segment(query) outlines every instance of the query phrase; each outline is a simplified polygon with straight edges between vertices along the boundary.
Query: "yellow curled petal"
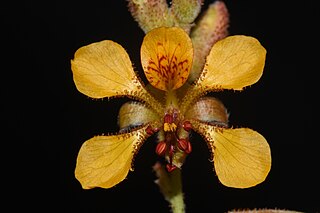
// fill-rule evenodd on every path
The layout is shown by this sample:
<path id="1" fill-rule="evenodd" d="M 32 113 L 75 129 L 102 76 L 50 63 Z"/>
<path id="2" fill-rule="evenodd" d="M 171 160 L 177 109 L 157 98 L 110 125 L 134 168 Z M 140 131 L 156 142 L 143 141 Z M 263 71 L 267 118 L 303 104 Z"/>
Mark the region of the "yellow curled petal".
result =
<path id="1" fill-rule="evenodd" d="M 258 40 L 252 37 L 239 35 L 237 36 L 230 36 L 223 39 L 214 44 L 207 58 L 206 64 L 197 84 L 206 90 L 212 90 L 217 88 L 224 89 L 228 89 L 241 90 L 245 87 L 256 83 L 262 75 L 265 63 L 266 51 L 264 47 L 260 44 Z"/>
<path id="2" fill-rule="evenodd" d="M 153 111 L 149 108 L 143 104 L 139 102 L 126 102 L 126 103 L 122 105 L 119 111 L 118 118 L 118 122 L 120 129 L 125 130 L 125 131 L 133 127 L 139 126 L 157 120 L 159 120 L 159 116 Z"/>
<path id="3" fill-rule="evenodd" d="M 76 52 L 74 58 L 71 62 L 71 68 L 73 72 L 73 78 L 78 90 L 84 94 L 93 98 L 99 98 L 117 96 L 128 95 L 140 92 L 142 86 L 135 73 L 128 55 L 124 49 L 118 44 L 109 40 L 98 42 L 79 48 Z"/>
<path id="4" fill-rule="evenodd" d="M 229 129 L 223 129 L 197 122 L 196 127 L 197 125 L 198 132 L 204 136 L 213 154 L 214 167 L 217 175 L 221 183 L 228 187 L 241 188 L 245 188 L 252 187 L 264 181 L 266 178 L 271 168 L 271 153 L 270 148 L 265 138 L 257 132 L 247 128 Z"/>
<path id="5" fill-rule="evenodd" d="M 225 107 L 221 101 L 216 98 L 206 96 L 201 98 L 191 106 L 185 114 L 185 119 L 196 119 L 203 122 L 206 122 L 214 124 L 218 124 L 228 126 L 228 113 Z"/>
<path id="6" fill-rule="evenodd" d="M 151 31 L 145 36 L 141 49 L 141 61 L 146 76 L 151 85 L 161 90 L 167 91 L 176 89 L 182 86 L 188 78 L 190 70 L 192 66 L 193 52 L 192 44 L 191 40 L 184 30 L 175 27 L 171 28 L 161 27 L 162 28 L 157 28 Z"/>
<path id="7" fill-rule="evenodd" d="M 88 189 L 96 187 L 109 188 L 114 186 L 125 179 L 131 167 L 134 156 L 148 135 L 146 132 L 146 127 L 129 133 L 117 135 L 105 136 L 96 136 L 86 141 L 82 146 L 78 154 L 75 172 L 76 177 L 84 189 Z"/>

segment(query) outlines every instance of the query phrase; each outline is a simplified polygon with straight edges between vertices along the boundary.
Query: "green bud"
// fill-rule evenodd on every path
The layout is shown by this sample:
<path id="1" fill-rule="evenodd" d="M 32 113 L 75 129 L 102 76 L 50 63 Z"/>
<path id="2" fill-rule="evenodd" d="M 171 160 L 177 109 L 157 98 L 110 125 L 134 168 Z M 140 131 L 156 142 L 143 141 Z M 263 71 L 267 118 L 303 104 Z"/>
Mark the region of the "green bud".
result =
<path id="1" fill-rule="evenodd" d="M 193 23 L 196 18 L 200 12 L 203 1 L 204 0 L 172 0 L 171 11 L 172 13 L 175 17 L 178 22 L 182 24 L 189 24 Z"/>
<path id="2" fill-rule="evenodd" d="M 210 4 L 208 8 L 205 12 L 200 18 L 191 32 L 191 38 L 193 43 L 194 51 L 194 58 L 192 70 L 189 77 L 189 82 L 193 82 L 195 80 L 199 77 L 200 73 L 203 69 L 207 55 L 208 55 L 214 43 L 221 39 L 226 37 L 228 34 L 229 18 L 229 14 L 227 10 L 226 5 L 221 1 L 217 1 L 212 4 Z"/>
<path id="3" fill-rule="evenodd" d="M 128 2 L 128 6 L 129 10 L 134 18 L 138 23 L 142 30 L 146 33 L 155 28 L 163 26 L 168 26 L 168 27 L 173 25 L 173 21 L 171 15 L 169 14 L 169 10 L 168 5 L 166 0 L 129 0 Z"/>

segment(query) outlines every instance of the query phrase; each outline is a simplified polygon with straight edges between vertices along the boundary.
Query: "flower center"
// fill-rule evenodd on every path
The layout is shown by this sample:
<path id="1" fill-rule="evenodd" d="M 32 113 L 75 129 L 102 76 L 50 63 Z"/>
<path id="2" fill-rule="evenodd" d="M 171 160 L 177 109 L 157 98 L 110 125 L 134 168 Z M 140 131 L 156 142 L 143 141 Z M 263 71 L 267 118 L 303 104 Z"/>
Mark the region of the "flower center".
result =
<path id="1" fill-rule="evenodd" d="M 163 125 L 164 139 L 157 144 L 156 149 L 156 153 L 160 156 L 165 156 L 168 161 L 166 167 L 169 172 L 173 171 L 177 167 L 173 163 L 174 158 L 176 153 L 180 152 L 185 155 L 189 154 L 192 150 L 191 145 L 188 139 L 188 132 L 191 128 L 190 127 L 190 122 L 187 121 L 181 122 L 181 118 L 178 110 L 173 109 L 166 112 L 163 121 Z M 183 139 L 183 135 L 187 135 L 187 137 Z M 180 134 L 183 130 L 185 134 Z"/>

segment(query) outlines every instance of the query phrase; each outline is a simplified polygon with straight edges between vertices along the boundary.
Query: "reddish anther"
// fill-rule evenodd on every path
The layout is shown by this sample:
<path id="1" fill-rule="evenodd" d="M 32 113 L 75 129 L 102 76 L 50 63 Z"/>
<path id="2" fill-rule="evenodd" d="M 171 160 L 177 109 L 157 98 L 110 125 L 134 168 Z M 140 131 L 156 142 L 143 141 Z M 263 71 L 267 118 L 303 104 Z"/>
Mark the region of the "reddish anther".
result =
<path id="1" fill-rule="evenodd" d="M 186 151 L 188 148 L 188 144 L 189 142 L 185 139 L 179 139 L 177 142 L 178 146 L 182 151 Z"/>
<path id="2" fill-rule="evenodd" d="M 156 147 L 156 153 L 160 156 L 164 156 L 166 152 L 167 146 L 167 144 L 163 141 L 162 141 L 158 143 Z"/>
<path id="3" fill-rule="evenodd" d="M 173 123 L 173 116 L 170 114 L 165 114 L 164 119 L 164 123 L 168 123 L 169 124 Z"/>
<path id="4" fill-rule="evenodd" d="M 183 129 L 186 131 L 190 131 L 192 128 L 192 123 L 191 125 L 190 121 L 184 121 L 182 127 L 183 125 Z"/>
<path id="5" fill-rule="evenodd" d="M 192 147 L 190 141 L 189 141 L 185 139 L 179 139 L 178 142 L 178 147 L 187 154 L 190 154 L 192 150 Z"/>
<path id="6" fill-rule="evenodd" d="M 155 129 L 154 129 L 150 126 L 149 125 L 146 129 L 147 134 L 152 135 L 156 132 Z"/>
<path id="7" fill-rule="evenodd" d="M 190 154 L 192 150 L 192 147 L 190 142 L 188 140 L 188 146 L 186 150 L 185 151 L 186 154 Z"/>
<path id="8" fill-rule="evenodd" d="M 171 172 L 177 168 L 176 166 L 171 164 L 167 164 L 166 167 L 168 172 Z"/>

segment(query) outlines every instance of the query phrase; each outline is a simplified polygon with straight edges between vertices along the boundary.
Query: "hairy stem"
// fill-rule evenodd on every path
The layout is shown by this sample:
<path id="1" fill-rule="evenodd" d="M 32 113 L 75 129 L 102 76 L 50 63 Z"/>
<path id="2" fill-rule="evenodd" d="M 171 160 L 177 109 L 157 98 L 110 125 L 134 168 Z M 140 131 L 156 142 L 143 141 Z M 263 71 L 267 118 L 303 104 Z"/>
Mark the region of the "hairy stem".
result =
<path id="1" fill-rule="evenodd" d="M 159 187 L 161 192 L 166 200 L 170 203 L 170 207 L 172 212 L 175 213 L 184 213 L 185 209 L 184 198 L 182 190 L 182 182 L 181 171 L 180 169 L 176 169 L 173 171 L 169 173 L 166 170 L 164 166 L 159 163 L 156 163 L 153 168 L 158 178 L 155 182 Z"/>

